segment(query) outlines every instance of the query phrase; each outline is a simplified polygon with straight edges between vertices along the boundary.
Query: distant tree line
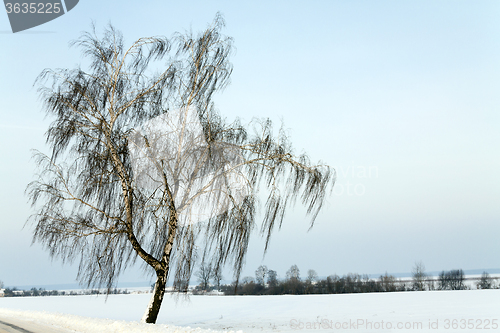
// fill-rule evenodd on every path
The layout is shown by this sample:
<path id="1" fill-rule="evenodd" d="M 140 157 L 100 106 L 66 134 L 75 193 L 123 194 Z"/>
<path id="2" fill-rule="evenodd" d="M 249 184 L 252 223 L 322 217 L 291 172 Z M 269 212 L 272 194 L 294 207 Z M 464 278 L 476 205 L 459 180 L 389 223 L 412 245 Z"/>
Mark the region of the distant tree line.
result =
<path id="1" fill-rule="evenodd" d="M 411 279 L 399 279 L 392 275 L 385 274 L 376 279 L 371 278 L 367 275 L 363 275 L 352 273 L 343 276 L 331 275 L 323 279 L 319 279 L 315 270 L 308 270 L 306 278 L 302 279 L 297 265 L 292 265 L 287 272 L 285 279 L 279 279 L 277 272 L 262 265 L 255 272 L 255 277 L 247 276 L 240 281 L 220 286 L 220 273 L 216 278 L 210 274 L 210 267 L 201 267 L 196 275 L 199 279 L 200 284 L 193 290 L 193 294 L 203 294 L 215 290 L 222 292 L 226 295 L 244 295 L 323 294 L 359 293 L 382 292 L 440 290 L 464 290 L 470 288 L 465 283 L 466 277 L 461 269 L 442 272 L 437 279 L 426 274 L 424 265 L 420 262 L 413 267 Z M 500 288 L 493 283 L 494 279 L 485 271 L 476 284 L 478 289 L 485 289 Z"/>
<path id="2" fill-rule="evenodd" d="M 422 262 L 416 262 L 412 272 L 412 281 L 411 290 L 465 290 L 470 289 L 470 286 L 465 283 L 467 279 L 462 269 L 456 269 L 448 271 L 442 271 L 438 276 L 437 280 L 425 273 L 425 268 Z M 500 288 L 500 285 L 495 286 L 494 282 L 497 278 L 492 278 L 485 270 L 479 279 L 471 278 L 478 281 L 475 284 L 477 289 L 496 289 Z"/>
<path id="3" fill-rule="evenodd" d="M 300 275 L 300 270 L 297 265 L 292 265 L 286 273 L 285 279 L 279 279 L 276 271 L 267 269 L 267 266 L 260 266 L 256 271 L 256 277 L 245 277 L 236 289 L 234 283 L 230 285 L 225 285 L 220 288 L 227 295 L 272 295 L 293 294 L 297 295 L 304 294 L 329 294 L 352 293 L 386 292 L 395 291 L 402 291 L 406 290 L 406 285 L 399 283 L 394 276 L 386 274 L 377 279 L 371 279 L 368 275 L 352 274 L 348 274 L 341 277 L 337 275 L 331 275 L 324 279 L 319 279 L 316 271 L 312 269 L 308 270 L 306 278 L 302 279 Z"/>
<path id="4" fill-rule="evenodd" d="M 376 279 L 371 278 L 367 275 L 352 273 L 343 276 L 331 275 L 323 279 L 318 278 L 316 271 L 312 269 L 308 270 L 306 279 L 302 279 L 297 265 L 292 265 L 287 272 L 285 279 L 279 279 L 276 271 L 269 269 L 263 265 L 259 266 L 255 272 L 255 277 L 247 276 L 240 281 L 229 284 L 221 284 L 222 276 L 220 271 L 214 271 L 210 265 L 201 265 L 199 269 L 195 274 L 198 278 L 200 284 L 192 290 L 193 294 L 205 294 L 215 290 L 226 295 L 248 295 L 317 294 L 365 293 L 376 292 L 416 291 L 433 290 L 465 290 L 471 287 L 465 283 L 467 279 L 462 269 L 442 271 L 436 279 L 426 273 L 424 265 L 419 261 L 413 268 L 411 279 L 399 279 L 392 275 L 385 274 Z M 76 291 L 68 291 L 46 290 L 42 288 L 32 288 L 28 290 L 20 290 L 14 287 L 4 289 L 4 297 L 82 295 L 91 295 L 106 294 L 105 290 L 96 289 Z M 487 272 L 483 272 L 480 278 L 475 278 L 477 289 L 499 289 L 500 285 L 495 284 L 496 278 L 492 278 Z M 114 288 L 110 294 L 129 294 L 127 289 L 123 290 Z M 178 291 L 188 291 L 188 287 Z M 0 290 L 3 285 L 0 280 Z"/>
<path id="5" fill-rule="evenodd" d="M 92 289 L 88 290 L 72 291 L 45 290 L 44 288 L 32 288 L 28 290 L 21 290 L 16 287 L 11 288 L 6 288 L 4 291 L 4 297 L 26 297 L 49 296 L 65 296 L 88 295 L 93 295 L 106 294 L 105 290 Z M 110 294 L 129 294 L 127 289 L 123 290 L 114 288 Z"/>

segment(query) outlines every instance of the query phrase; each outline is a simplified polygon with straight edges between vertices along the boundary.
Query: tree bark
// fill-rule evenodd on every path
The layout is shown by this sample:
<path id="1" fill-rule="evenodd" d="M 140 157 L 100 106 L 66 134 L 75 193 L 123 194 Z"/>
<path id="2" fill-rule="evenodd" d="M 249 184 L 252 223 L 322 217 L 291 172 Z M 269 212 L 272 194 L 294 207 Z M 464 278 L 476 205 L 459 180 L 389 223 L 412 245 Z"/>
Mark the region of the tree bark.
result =
<path id="1" fill-rule="evenodd" d="M 177 213 L 172 202 L 170 210 L 169 229 L 168 236 L 161 262 L 158 265 L 162 267 L 162 269 L 155 268 L 157 276 L 157 278 L 151 299 L 147 308 L 140 322 L 155 324 L 163 299 L 165 292 L 168 273 L 170 266 L 170 257 L 172 252 L 173 244 L 176 235 L 177 225 Z M 168 186 L 167 184 L 166 188 L 170 198 L 173 200 Z"/>
<path id="2" fill-rule="evenodd" d="M 162 272 L 157 272 L 157 279 L 154 287 L 153 294 L 150 301 L 148 306 L 140 322 L 155 324 L 157 319 L 162 302 L 164 297 L 166 286 L 166 274 L 163 270 Z"/>

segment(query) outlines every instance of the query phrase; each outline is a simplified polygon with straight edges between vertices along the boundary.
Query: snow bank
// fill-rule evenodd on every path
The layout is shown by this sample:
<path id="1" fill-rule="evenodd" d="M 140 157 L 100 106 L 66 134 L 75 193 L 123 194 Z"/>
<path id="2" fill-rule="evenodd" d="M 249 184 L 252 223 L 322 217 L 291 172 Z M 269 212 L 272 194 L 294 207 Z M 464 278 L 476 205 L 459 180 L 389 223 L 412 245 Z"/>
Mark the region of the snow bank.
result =
<path id="1" fill-rule="evenodd" d="M 118 321 L 110 319 L 91 318 L 74 315 L 47 312 L 43 311 L 24 311 L 18 310 L 0 309 L 0 318 L 25 321 L 41 325 L 59 330 L 65 330 L 69 332 L 102 333 L 120 333 L 124 332 L 151 333 L 217 333 L 218 331 L 207 329 L 184 327 L 179 327 L 168 325 L 161 325 L 144 324 L 137 322 Z M 229 331 L 223 331 L 226 333 Z"/>

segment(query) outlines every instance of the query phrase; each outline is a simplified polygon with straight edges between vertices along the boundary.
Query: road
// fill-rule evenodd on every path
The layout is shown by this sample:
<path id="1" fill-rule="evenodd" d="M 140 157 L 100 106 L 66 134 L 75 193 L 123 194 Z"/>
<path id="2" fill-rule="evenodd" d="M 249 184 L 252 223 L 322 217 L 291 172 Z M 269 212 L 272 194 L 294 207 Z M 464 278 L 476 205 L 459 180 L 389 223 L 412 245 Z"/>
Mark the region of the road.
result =
<path id="1" fill-rule="evenodd" d="M 66 333 L 71 332 L 66 330 L 58 329 L 48 326 L 37 324 L 32 322 L 26 321 L 10 318 L 0 318 L 0 333 Z"/>

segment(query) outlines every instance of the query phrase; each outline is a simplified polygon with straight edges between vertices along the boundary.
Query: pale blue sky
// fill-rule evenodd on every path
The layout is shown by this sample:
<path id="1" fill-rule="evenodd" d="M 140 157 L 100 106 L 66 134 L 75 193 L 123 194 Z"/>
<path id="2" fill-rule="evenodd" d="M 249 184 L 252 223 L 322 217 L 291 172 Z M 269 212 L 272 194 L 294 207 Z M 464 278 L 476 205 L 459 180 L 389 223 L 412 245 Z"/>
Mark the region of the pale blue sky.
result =
<path id="1" fill-rule="evenodd" d="M 204 29 L 218 11 L 223 12 L 227 25 L 224 33 L 235 38 L 234 71 L 231 85 L 214 100 L 221 112 L 231 119 L 238 116 L 248 122 L 253 117 L 269 117 L 279 124 L 281 118 L 289 130 L 298 152 L 304 151 L 338 169 L 338 183 L 315 227 L 310 232 L 302 209 L 291 210 L 280 233 L 275 233 L 268 255 L 262 260 L 263 243 L 257 236 L 251 245 L 244 275 L 252 275 L 258 265 L 265 264 L 283 276 L 293 263 L 304 272 L 313 267 L 319 275 L 357 273 L 409 272 L 415 261 L 422 260 L 428 270 L 499 268 L 500 168 L 500 3 L 496 1 L 277 1 L 227 2 L 187 1 L 174 4 L 162 1 L 81 1 L 71 12 L 53 21 L 22 33 L 11 34 L 6 12 L 0 14 L 0 278 L 8 285 L 70 283 L 74 281 L 77 268 L 50 261 L 48 253 L 36 245 L 30 247 L 31 228 L 22 228 L 31 211 L 23 193 L 34 172 L 30 149 L 46 150 L 43 134 L 49 122 L 42 112 L 33 83 L 37 75 L 45 68 L 73 68 L 82 61 L 78 49 L 68 49 L 68 43 L 95 22 L 99 30 L 109 22 L 122 31 L 128 43 L 143 36 L 170 35 L 176 31 Z M 140 281 L 140 273 L 130 272 L 121 281 Z"/>

